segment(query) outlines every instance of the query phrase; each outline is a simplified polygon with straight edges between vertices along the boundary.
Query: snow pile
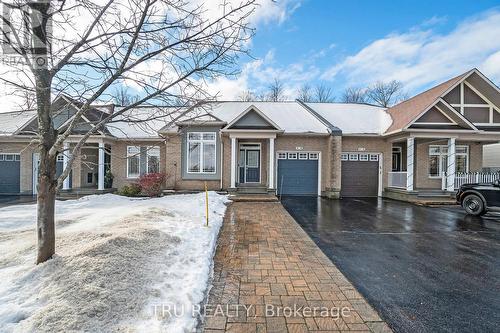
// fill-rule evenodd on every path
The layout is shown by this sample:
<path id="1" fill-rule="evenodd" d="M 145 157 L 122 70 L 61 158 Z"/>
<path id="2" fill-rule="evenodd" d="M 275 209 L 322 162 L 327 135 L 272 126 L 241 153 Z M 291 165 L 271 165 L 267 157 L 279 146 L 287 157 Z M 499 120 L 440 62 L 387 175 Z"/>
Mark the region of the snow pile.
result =
<path id="1" fill-rule="evenodd" d="M 209 196 L 210 208 L 210 227 L 204 227 L 205 216 L 204 194 L 179 195 L 153 199 L 131 199 L 109 194 L 62 202 L 57 202 L 57 254 L 55 258 L 41 265 L 34 266 L 35 250 L 35 205 L 28 205 L 7 207 L 0 210 L 0 310 L 0 332 L 46 332 L 67 331 L 182 332 L 195 330 L 197 319 L 190 309 L 203 301 L 208 282 L 218 232 L 221 226 L 227 198 L 211 192 Z M 161 309 L 166 307 L 186 310 L 174 316 L 161 316 Z"/>

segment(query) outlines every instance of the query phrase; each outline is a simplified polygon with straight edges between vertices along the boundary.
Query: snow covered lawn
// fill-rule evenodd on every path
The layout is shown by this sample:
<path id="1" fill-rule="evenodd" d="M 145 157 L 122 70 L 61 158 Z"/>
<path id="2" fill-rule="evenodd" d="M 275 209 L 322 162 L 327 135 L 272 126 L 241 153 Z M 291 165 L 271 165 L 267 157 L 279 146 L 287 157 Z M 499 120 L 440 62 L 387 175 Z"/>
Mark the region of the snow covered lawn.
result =
<path id="1" fill-rule="evenodd" d="M 56 258 L 35 267 L 35 227 L 36 206 L 31 204 L 0 208 L 0 332 L 57 332 L 80 331 L 105 332 L 191 332 L 197 325 L 197 317 L 193 316 L 192 307 L 203 301 L 210 277 L 212 260 L 228 197 L 211 192 L 209 196 L 210 208 L 210 227 L 205 227 L 204 194 L 175 195 L 152 199 L 132 199 L 110 194 L 85 197 L 79 200 L 58 201 L 56 207 Z M 175 307 L 180 315 L 169 316 L 166 309 Z"/>

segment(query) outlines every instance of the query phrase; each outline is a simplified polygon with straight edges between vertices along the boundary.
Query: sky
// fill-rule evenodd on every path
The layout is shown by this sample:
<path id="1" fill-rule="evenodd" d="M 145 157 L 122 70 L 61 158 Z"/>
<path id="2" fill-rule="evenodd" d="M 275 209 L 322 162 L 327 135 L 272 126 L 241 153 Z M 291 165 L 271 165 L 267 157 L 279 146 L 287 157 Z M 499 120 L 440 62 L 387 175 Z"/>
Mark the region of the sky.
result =
<path id="1" fill-rule="evenodd" d="M 257 93 L 265 91 L 276 77 L 284 83 L 287 97 L 291 99 L 295 98 L 297 89 L 305 83 L 312 85 L 322 84 L 330 87 L 338 98 L 347 87 L 365 87 L 377 81 L 400 80 L 404 85 L 406 92 L 412 95 L 475 67 L 481 71 L 498 85 L 500 81 L 500 2 L 496 1 L 426 1 L 397 1 L 379 0 L 375 1 L 291 0 L 260 0 L 261 5 L 254 18 L 255 35 L 249 45 L 250 52 L 253 58 L 243 56 L 240 60 L 240 74 L 236 77 L 220 79 L 210 85 L 211 92 L 220 94 L 219 100 L 236 100 L 243 90 L 250 90 Z"/>

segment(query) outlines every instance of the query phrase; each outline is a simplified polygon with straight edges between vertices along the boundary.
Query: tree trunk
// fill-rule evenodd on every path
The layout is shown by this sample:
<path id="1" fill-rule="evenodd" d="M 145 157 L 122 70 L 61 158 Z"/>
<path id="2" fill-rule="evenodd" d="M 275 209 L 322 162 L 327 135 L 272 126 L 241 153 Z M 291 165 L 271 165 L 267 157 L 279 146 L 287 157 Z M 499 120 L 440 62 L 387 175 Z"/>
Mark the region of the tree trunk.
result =
<path id="1" fill-rule="evenodd" d="M 37 264 L 44 262 L 52 257 L 55 252 L 55 200 L 57 187 L 56 174 L 56 154 L 49 154 L 56 141 L 57 133 L 53 126 L 51 108 L 51 89 L 52 77 L 48 67 L 49 37 L 48 29 L 50 2 L 45 1 L 29 2 L 34 22 L 40 23 L 31 26 L 32 47 L 31 52 L 33 72 L 36 86 L 36 93 L 39 145 L 40 161 L 38 177 L 37 222 Z"/>
<path id="2" fill-rule="evenodd" d="M 36 263 L 38 264 L 44 262 L 52 257 L 55 252 L 55 202 L 57 186 L 56 185 L 56 159 L 49 156 L 47 151 L 43 151 L 43 147 L 40 156 L 39 176 L 38 185 L 37 210 L 37 258 Z"/>

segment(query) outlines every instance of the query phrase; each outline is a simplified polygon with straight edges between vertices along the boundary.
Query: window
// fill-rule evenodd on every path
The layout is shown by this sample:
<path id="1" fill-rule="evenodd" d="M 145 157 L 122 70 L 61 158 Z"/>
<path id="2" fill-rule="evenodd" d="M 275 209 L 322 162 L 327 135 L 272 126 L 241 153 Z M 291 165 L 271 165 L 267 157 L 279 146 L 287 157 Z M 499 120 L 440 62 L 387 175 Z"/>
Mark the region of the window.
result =
<path id="1" fill-rule="evenodd" d="M 393 172 L 397 172 L 402 171 L 402 148 L 400 147 L 392 147 L 392 170 Z"/>
<path id="2" fill-rule="evenodd" d="M 288 159 L 297 159 L 297 153 L 288 153 Z"/>
<path id="3" fill-rule="evenodd" d="M 216 173 L 216 134 L 213 132 L 190 132 L 187 136 L 187 173 Z"/>
<path id="4" fill-rule="evenodd" d="M 315 160 L 319 159 L 319 154 L 317 153 L 309 153 L 309 159 L 311 160 Z"/>
<path id="5" fill-rule="evenodd" d="M 302 160 L 307 160 L 308 158 L 308 153 L 298 153 L 298 158 Z"/>
<path id="6" fill-rule="evenodd" d="M 358 161 L 358 154 L 349 154 L 349 161 Z"/>
<path id="7" fill-rule="evenodd" d="M 281 152 L 279 153 L 278 154 L 278 159 L 285 159 L 287 158 L 287 154 L 285 153 Z"/>
<path id="8" fill-rule="evenodd" d="M 447 163 L 448 146 L 429 146 L 429 177 L 440 177 L 447 169 Z M 469 151 L 468 146 L 456 146 L 455 151 L 455 160 L 456 172 L 468 172 L 468 167 Z"/>
<path id="9" fill-rule="evenodd" d="M 341 156 L 341 161 L 348 161 L 349 157 L 349 154 L 346 153 L 342 153 Z"/>
<path id="10" fill-rule="evenodd" d="M 160 148 L 158 147 L 149 147 L 147 153 L 147 173 L 156 173 L 160 172 Z"/>
<path id="11" fill-rule="evenodd" d="M 87 184 L 92 184 L 93 182 L 93 173 L 89 172 L 88 174 L 87 172 Z"/>
<path id="12" fill-rule="evenodd" d="M 13 154 L 9 154 L 5 155 L 5 160 L 8 161 L 14 161 L 14 159 L 15 159 Z"/>
<path id="13" fill-rule="evenodd" d="M 63 162 L 64 160 L 64 155 L 62 154 L 58 154 L 57 157 L 57 162 Z"/>
<path id="14" fill-rule="evenodd" d="M 379 161 L 379 155 L 377 154 L 370 154 L 370 161 Z"/>
<path id="15" fill-rule="evenodd" d="M 359 156 L 359 160 L 362 161 L 368 161 L 369 159 L 369 155 L 367 154 L 360 154 Z"/>
<path id="16" fill-rule="evenodd" d="M 127 149 L 127 177 L 130 178 L 135 178 L 139 177 L 140 173 L 140 147 L 132 146 L 128 146 Z"/>

